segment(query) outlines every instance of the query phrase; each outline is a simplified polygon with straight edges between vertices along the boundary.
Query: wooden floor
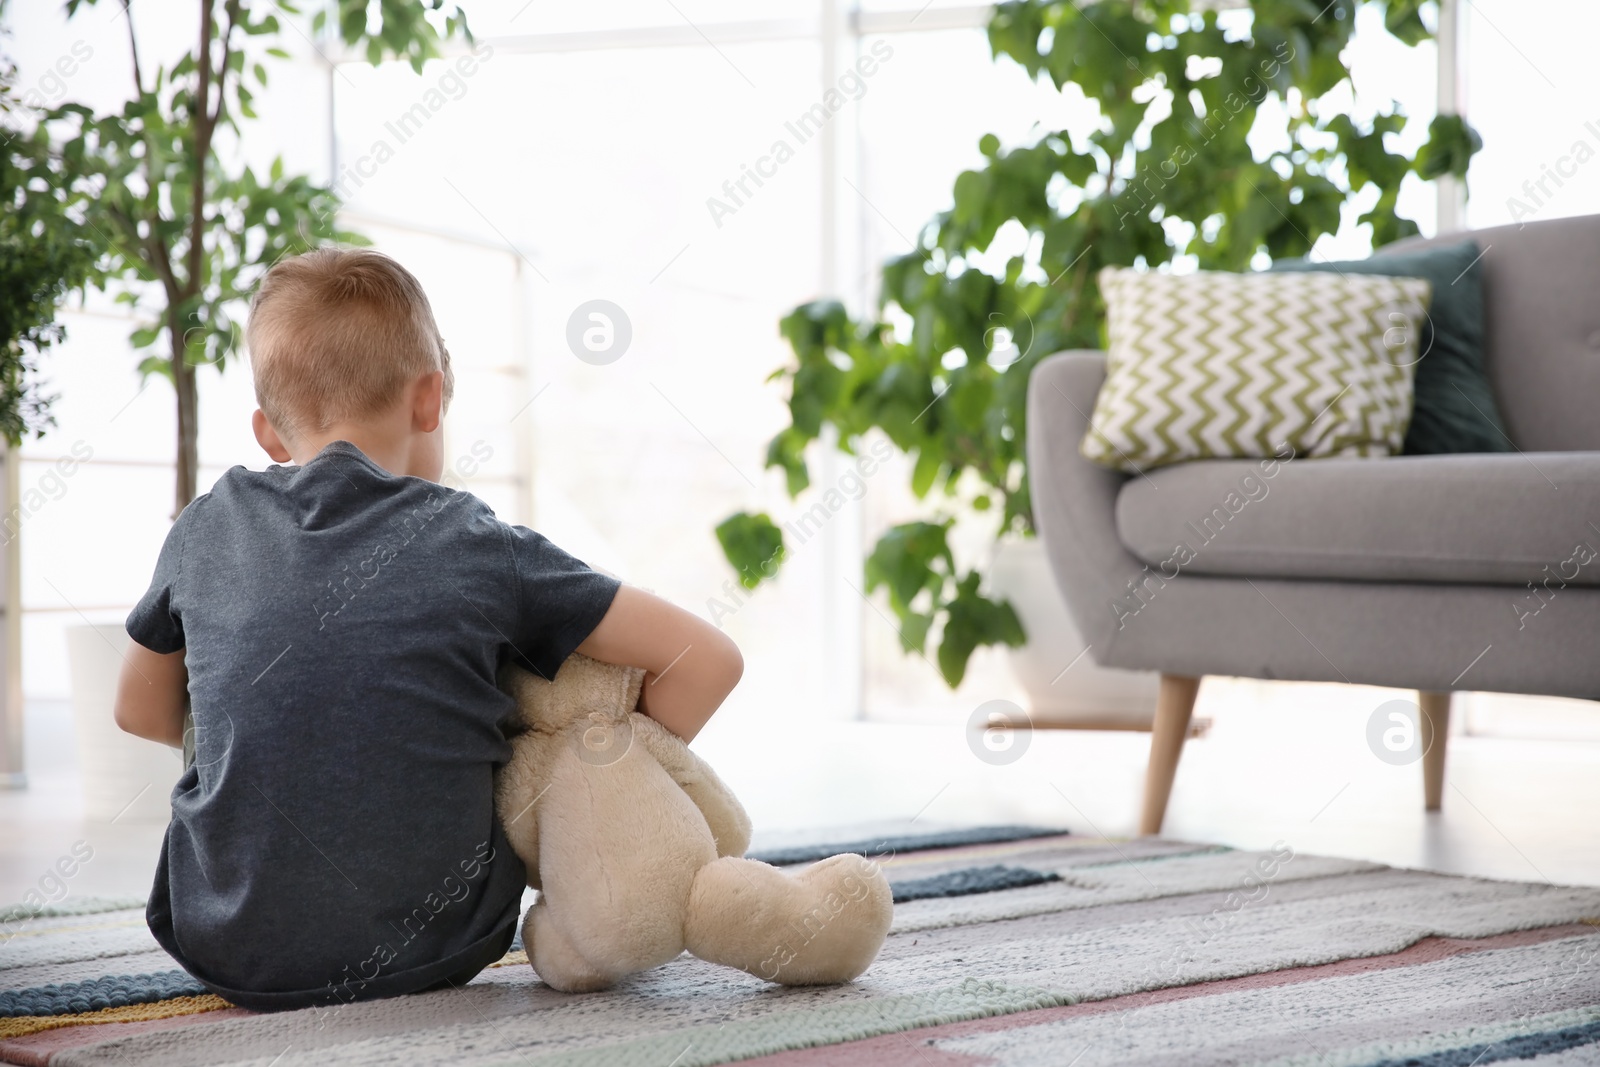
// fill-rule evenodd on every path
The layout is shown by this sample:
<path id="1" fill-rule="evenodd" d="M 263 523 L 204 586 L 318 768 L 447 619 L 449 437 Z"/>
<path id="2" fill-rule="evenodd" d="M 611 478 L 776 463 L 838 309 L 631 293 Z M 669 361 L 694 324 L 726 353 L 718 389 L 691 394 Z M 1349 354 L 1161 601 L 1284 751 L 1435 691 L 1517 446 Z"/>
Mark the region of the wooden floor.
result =
<path id="1" fill-rule="evenodd" d="M 1440 813 L 1424 814 L 1421 766 L 1390 767 L 1367 749 L 1367 715 L 1393 692 L 1356 687 L 1310 686 L 1211 679 L 1203 685 L 1194 714 L 1215 720 L 1208 736 L 1187 742 L 1178 771 L 1164 831 L 1166 837 L 1261 849 L 1283 841 L 1298 852 L 1340 855 L 1446 872 L 1519 880 L 1600 885 L 1600 742 L 1453 736 Z M 761 834 L 774 837 L 794 831 L 870 823 L 906 827 L 1007 822 L 1059 825 L 1086 834 L 1127 837 L 1136 831 L 1149 738 L 1144 734 L 1035 731 L 1022 758 L 1004 767 L 982 761 L 969 746 L 964 716 L 944 724 L 821 722 L 741 704 L 736 698 L 695 745 L 745 801 Z M 39 703 L 29 707 L 31 788 L 0 795 L 0 902 L 17 901 L 81 840 L 95 852 L 65 885 L 73 896 L 142 895 L 147 891 L 163 827 L 151 822 L 90 823 L 83 819 L 66 704 Z"/>

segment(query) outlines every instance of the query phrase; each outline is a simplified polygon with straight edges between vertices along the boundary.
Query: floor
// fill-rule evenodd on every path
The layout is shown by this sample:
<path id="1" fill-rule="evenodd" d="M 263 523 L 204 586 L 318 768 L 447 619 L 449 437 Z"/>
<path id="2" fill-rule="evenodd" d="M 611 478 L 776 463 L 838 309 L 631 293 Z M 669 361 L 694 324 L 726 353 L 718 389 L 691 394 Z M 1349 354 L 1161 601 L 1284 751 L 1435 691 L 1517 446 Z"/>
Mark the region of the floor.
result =
<path id="1" fill-rule="evenodd" d="M 1457 736 L 1450 742 L 1444 810 L 1429 816 L 1422 811 L 1420 765 L 1392 766 L 1377 758 L 1367 744 L 1367 717 L 1394 692 L 1367 688 L 1209 679 L 1202 688 L 1195 714 L 1214 720 L 1209 735 L 1188 742 L 1174 790 L 1164 836 L 1256 849 L 1284 843 L 1298 852 L 1330 854 L 1465 875 L 1600 886 L 1600 741 Z M 1128 836 L 1134 831 L 1149 740 L 1146 734 L 1039 730 L 1013 742 L 1027 748 L 1009 765 L 982 759 L 965 732 L 965 719 L 923 724 L 812 722 L 739 704 L 736 698 L 695 745 L 742 798 L 766 841 L 869 823 L 902 828 L 977 823 L 1035 823 L 1103 836 Z M 50 898 L 142 895 L 147 891 L 163 826 L 136 813 L 111 822 L 85 820 L 68 705 L 41 701 L 28 706 L 29 788 L 0 794 L 0 902 L 18 902 L 31 890 Z"/>

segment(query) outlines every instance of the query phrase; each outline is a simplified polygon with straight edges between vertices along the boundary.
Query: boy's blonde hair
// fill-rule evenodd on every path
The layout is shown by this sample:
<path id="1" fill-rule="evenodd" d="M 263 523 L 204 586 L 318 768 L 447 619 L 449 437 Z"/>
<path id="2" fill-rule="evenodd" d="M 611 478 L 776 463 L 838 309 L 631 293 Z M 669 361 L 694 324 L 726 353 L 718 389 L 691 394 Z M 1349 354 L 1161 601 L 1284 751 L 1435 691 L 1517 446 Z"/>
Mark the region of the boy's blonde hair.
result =
<path id="1" fill-rule="evenodd" d="M 396 402 L 406 385 L 430 371 L 444 371 L 443 400 L 447 407 L 454 388 L 450 360 L 423 289 L 414 276 L 392 258 L 370 249 L 322 248 L 277 262 L 263 277 L 251 301 L 246 336 L 258 405 L 277 432 L 293 436 L 323 430 L 335 423 L 375 415 Z"/>

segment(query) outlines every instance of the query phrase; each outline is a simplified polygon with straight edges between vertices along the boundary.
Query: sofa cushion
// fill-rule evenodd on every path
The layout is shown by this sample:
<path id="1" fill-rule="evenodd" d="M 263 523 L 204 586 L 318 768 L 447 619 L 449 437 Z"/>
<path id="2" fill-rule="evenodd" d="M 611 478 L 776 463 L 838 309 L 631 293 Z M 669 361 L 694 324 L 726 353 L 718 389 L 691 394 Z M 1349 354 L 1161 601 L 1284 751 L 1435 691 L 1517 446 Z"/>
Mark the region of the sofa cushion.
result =
<path id="1" fill-rule="evenodd" d="M 1080 450 L 1091 461 L 1131 473 L 1194 458 L 1270 457 L 1281 443 L 1306 456 L 1385 456 L 1400 450 L 1412 410 L 1412 382 L 1430 285 L 1423 279 L 1315 273 L 1241 274 L 1202 271 L 1181 276 L 1108 267 L 1098 274 L 1107 320 L 1107 372 Z"/>
<path id="2" fill-rule="evenodd" d="M 1513 585 L 1600 585 L 1600 452 L 1407 456 L 1379 459 L 1207 460 L 1170 467 L 1128 480 L 1117 495 L 1116 522 L 1119 537 L 1133 554 L 1169 579 L 1176 573 L 1275 578 L 1422 581 Z"/>
<path id="3" fill-rule="evenodd" d="M 1600 214 L 1523 222 L 1471 233 L 1484 252 L 1480 262 L 1485 298 L 1484 324 L 1488 375 L 1505 429 L 1515 446 L 1526 451 L 1571 451 L 1600 449 L 1600 420 L 1595 417 L 1595 397 L 1600 395 L 1600 232 Z M 1385 248 L 1380 255 L 1457 243 L 1461 234 L 1412 239 Z"/>
<path id="4" fill-rule="evenodd" d="M 1440 247 L 1406 251 L 1379 250 L 1371 259 L 1357 261 L 1289 260 L 1272 263 L 1270 271 L 1329 271 L 1341 274 L 1378 274 L 1425 278 L 1431 284 L 1433 297 L 1422 332 L 1419 362 L 1415 371 L 1413 417 L 1404 439 L 1405 454 L 1511 451 L 1487 377 L 1484 353 L 1484 304 L 1481 261 L 1484 253 L 1475 242 L 1469 240 Z"/>

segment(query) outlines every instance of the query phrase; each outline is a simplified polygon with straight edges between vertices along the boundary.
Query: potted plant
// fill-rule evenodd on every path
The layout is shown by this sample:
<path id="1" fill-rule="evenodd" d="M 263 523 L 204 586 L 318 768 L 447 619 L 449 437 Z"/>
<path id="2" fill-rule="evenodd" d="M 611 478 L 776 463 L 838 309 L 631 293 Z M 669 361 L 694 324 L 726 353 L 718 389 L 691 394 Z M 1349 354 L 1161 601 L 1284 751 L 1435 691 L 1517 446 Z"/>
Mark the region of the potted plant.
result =
<path id="1" fill-rule="evenodd" d="M 282 58 L 280 13 L 298 16 L 299 5 L 281 0 L 197 0 L 197 44 L 170 65 L 144 66 L 134 31 L 135 11 L 129 0 L 120 0 L 132 58 L 133 92 L 120 110 L 98 115 L 82 104 L 66 103 L 44 114 L 41 128 L 74 181 L 64 186 L 68 200 L 104 242 L 103 275 L 137 319 L 129 342 L 145 355 L 137 370 L 172 382 L 177 412 L 174 518 L 195 496 L 199 485 L 197 372 L 207 364 L 221 371 L 238 351 L 243 332 L 239 316 L 260 276 L 278 259 L 331 242 L 366 243 L 359 235 L 336 228 L 339 199 L 333 190 L 302 175 L 287 175 L 281 157 L 262 175 L 236 159 L 242 119 L 254 118 L 254 94 L 268 85 L 267 58 Z M 127 637 L 120 625 L 72 627 L 68 637 L 80 751 L 91 817 L 110 817 L 112 803 L 132 799 L 141 782 L 154 785 L 130 814 L 166 817 L 166 794 L 179 771 L 177 760 L 142 742 L 120 735 L 111 718 L 111 701 Z M 470 37 L 464 14 L 448 0 L 340 0 L 317 8 L 311 31 L 336 40 L 374 63 L 405 58 L 417 72 L 450 36 Z M 96 0 L 67 0 L 69 19 Z"/>
<path id="2" fill-rule="evenodd" d="M 1034 646 L 1035 665 L 1021 669 L 1038 711 L 1073 702 L 1069 692 L 1116 691 L 1117 680 L 1080 665 L 1066 690 L 1039 683 L 1041 662 L 1056 676 L 1080 650 L 1033 535 L 1024 447 L 1027 379 L 1040 358 L 1062 350 L 1103 348 L 1104 307 L 1095 278 L 1103 266 L 1163 267 L 1181 260 L 1201 268 L 1243 270 L 1270 258 L 1307 254 L 1320 236 L 1337 232 L 1345 206 L 1377 194 L 1360 218 L 1376 246 L 1418 232 L 1395 208 L 1402 179 L 1464 173 L 1478 137 L 1459 116 L 1438 115 L 1414 157 L 1387 143 L 1411 121 L 1393 107 L 1363 120 L 1340 109 L 1353 90 L 1342 56 L 1361 7 L 1380 9 L 1387 31 L 1411 47 L 1431 36 L 1416 0 L 1335 0 L 1325 5 L 1256 0 L 1239 12 L 1182 0 L 1082 4 L 1068 0 L 1015 0 L 997 5 L 987 29 L 991 48 L 1062 91 L 1072 87 L 1099 108 L 1099 126 L 1085 138 L 1058 129 L 1008 149 L 991 133 L 979 142 L 984 164 L 955 178 L 951 206 L 924 225 L 915 250 L 883 264 L 878 307 L 856 317 L 832 299 L 802 304 L 781 321 L 795 360 L 771 376 L 787 385 L 790 422 L 770 443 L 766 465 L 784 470 L 791 499 L 810 485 L 806 451 L 831 427 L 838 449 L 853 455 L 871 433 L 882 434 L 912 461 L 911 490 L 929 505 L 927 517 L 885 530 L 865 561 L 866 590 L 883 592 L 908 652 L 936 643 L 938 671 L 952 688 L 961 682 L 971 653 L 981 645 Z M 748 588 L 772 576 L 784 558 L 783 531 L 764 513 L 739 512 L 716 528 L 725 554 Z M 1001 547 L 987 574 L 951 552 L 949 531 L 957 523 L 983 523 Z M 1026 251 L 985 268 L 998 230 L 1013 223 L 1027 230 Z M 1277 145 L 1258 158 L 1247 138 L 1254 130 L 1257 143 Z"/>
<path id="3" fill-rule="evenodd" d="M 2 662 L 7 676 L 0 680 L 0 785 L 24 785 L 20 691 L 20 629 L 17 624 L 21 573 L 18 537 L 23 519 L 16 452 L 25 439 L 42 437 L 55 422 L 50 410 L 54 396 L 45 391 L 39 377 L 39 358 L 67 334 L 56 318 L 59 306 L 72 292 L 102 280 L 97 268 L 103 247 L 72 202 L 70 187 L 77 177 L 54 152 L 26 101 L 15 92 L 15 69 L 8 62 L 0 67 L 0 116 L 5 132 L 0 151 L 0 317 L 0 447 L 5 450 L 3 507 L 4 587 L 11 592 L 6 605 L 7 628 Z"/>

